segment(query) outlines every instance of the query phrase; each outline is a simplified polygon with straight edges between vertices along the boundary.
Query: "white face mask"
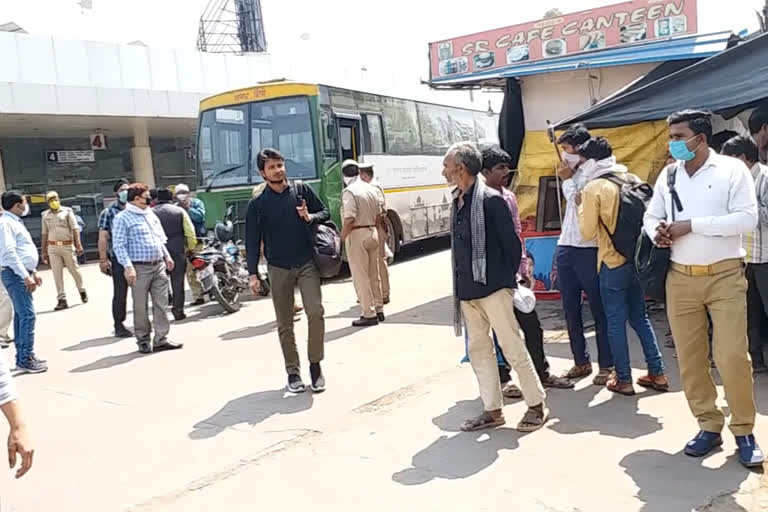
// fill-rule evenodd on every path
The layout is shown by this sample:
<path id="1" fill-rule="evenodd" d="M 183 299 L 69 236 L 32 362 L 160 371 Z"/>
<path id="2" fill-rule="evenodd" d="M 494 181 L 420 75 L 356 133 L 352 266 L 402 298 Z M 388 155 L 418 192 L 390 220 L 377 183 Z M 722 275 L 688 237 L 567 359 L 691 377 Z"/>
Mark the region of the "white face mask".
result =
<path id="1" fill-rule="evenodd" d="M 344 176 L 343 179 L 345 185 L 349 186 L 356 178 L 357 177 L 350 177 Z"/>
<path id="2" fill-rule="evenodd" d="M 24 209 L 21 215 L 21 217 L 25 217 L 29 215 L 30 213 L 30 207 L 29 203 L 26 203 L 24 207 Z"/>
<path id="3" fill-rule="evenodd" d="M 577 154 L 573 154 L 565 152 L 561 154 L 563 160 L 571 169 L 575 169 L 578 165 L 580 161 L 580 156 Z"/>

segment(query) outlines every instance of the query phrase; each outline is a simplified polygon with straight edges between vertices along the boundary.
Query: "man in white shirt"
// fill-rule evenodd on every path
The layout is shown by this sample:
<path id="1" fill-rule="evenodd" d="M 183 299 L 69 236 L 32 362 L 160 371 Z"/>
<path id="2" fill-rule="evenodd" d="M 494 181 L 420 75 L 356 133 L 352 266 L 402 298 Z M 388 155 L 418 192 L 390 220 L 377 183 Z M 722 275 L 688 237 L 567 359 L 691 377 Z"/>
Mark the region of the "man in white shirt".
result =
<path id="1" fill-rule="evenodd" d="M 576 148 L 590 140 L 590 135 L 585 126 L 578 124 L 569 128 L 557 141 L 561 147 L 564 164 L 557 171 L 563 180 L 562 189 L 567 202 L 555 259 L 561 296 L 575 366 L 563 374 L 563 378 L 576 379 L 590 375 L 593 370 L 584 332 L 582 317 L 582 294 L 586 293 L 595 323 L 599 371 L 593 382 L 596 386 L 605 386 L 612 373 L 614 365 L 609 343 L 606 319 L 603 308 L 597 271 L 597 239 L 584 240 L 580 233 L 578 211 L 582 190 L 595 176 L 587 170 L 579 168 L 581 159 Z"/>
<path id="2" fill-rule="evenodd" d="M 759 163 L 759 150 L 755 142 L 750 137 L 738 136 L 726 142 L 723 146 L 721 154 L 739 159 L 746 164 L 755 180 L 755 185 L 758 209 L 758 223 L 756 231 L 742 236 L 742 244 L 746 254 L 746 267 L 745 272 L 748 284 L 747 297 L 747 317 L 749 348 L 754 373 L 763 373 L 767 371 L 763 349 L 768 339 L 768 166 Z"/>
<path id="3" fill-rule="evenodd" d="M 712 134 L 711 113 L 687 110 L 669 116 L 670 153 L 677 161 L 663 170 L 656 183 L 655 192 L 644 217 L 644 229 L 658 246 L 671 248 L 671 261 L 666 283 L 667 313 L 677 349 L 682 385 L 691 410 L 698 421 L 701 431 L 685 446 L 685 454 L 702 458 L 722 443 L 721 433 L 725 422 L 724 413 L 716 406 L 717 394 L 708 359 L 707 312 L 711 317 L 713 328 L 713 354 L 726 391 L 726 399 L 731 413 L 730 429 L 736 437 L 739 459 L 747 467 L 763 466 L 764 457 L 752 434 L 756 415 L 750 361 L 747 342 L 746 309 L 747 282 L 744 276 L 741 236 L 755 230 L 758 217 L 754 181 L 747 167 L 739 160 L 717 154 L 708 147 Z M 669 188 L 667 173 L 674 173 L 673 191 Z"/>

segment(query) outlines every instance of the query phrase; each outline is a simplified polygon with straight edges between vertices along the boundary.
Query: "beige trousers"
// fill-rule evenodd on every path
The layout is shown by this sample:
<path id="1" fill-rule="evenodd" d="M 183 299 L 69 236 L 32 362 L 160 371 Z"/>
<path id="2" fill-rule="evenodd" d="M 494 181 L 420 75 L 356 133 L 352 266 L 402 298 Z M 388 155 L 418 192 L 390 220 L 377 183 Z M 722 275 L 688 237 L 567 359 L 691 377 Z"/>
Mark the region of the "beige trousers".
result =
<path id="1" fill-rule="evenodd" d="M 367 318 L 374 318 L 377 312 L 383 311 L 383 301 L 379 275 L 379 241 L 377 232 L 374 227 L 354 229 L 346 239 L 345 247 L 355 289 L 361 308 L 361 316 Z"/>
<path id="2" fill-rule="evenodd" d="M 388 267 L 386 255 L 386 247 L 387 233 L 382 227 L 378 227 L 377 230 L 379 242 L 379 252 L 378 265 L 381 291 L 383 299 L 389 299 L 390 295 L 390 285 Z"/>
<path id="3" fill-rule="evenodd" d="M 735 436 L 752 434 L 756 413 L 751 362 L 748 350 L 746 318 L 746 296 L 747 284 L 743 270 L 740 266 L 711 276 L 690 276 L 673 269 L 669 271 L 666 282 L 667 312 L 677 351 L 682 384 L 691 411 L 697 419 L 701 429 L 710 432 L 719 432 L 724 428 L 725 418 L 723 413 L 716 405 L 717 393 L 708 358 L 709 352 L 707 311 L 711 317 L 713 328 L 713 356 L 724 386 L 726 400 L 731 413 L 730 429 Z"/>
<path id="4" fill-rule="evenodd" d="M 486 411 L 500 410 L 503 406 L 503 400 L 496 356 L 494 350 L 494 343 L 489 333 L 492 328 L 496 334 L 505 358 L 518 375 L 521 389 L 525 402 L 529 407 L 542 404 L 547 397 L 525 344 L 520 334 L 519 327 L 514 314 L 513 291 L 509 289 L 501 289 L 487 297 L 461 302 L 461 308 L 468 335 L 468 349 L 471 365 L 478 381 L 480 396 Z"/>
<path id="5" fill-rule="evenodd" d="M 64 269 L 66 268 L 74 280 L 78 291 L 83 292 L 84 288 L 76 253 L 73 245 L 67 246 L 48 246 L 48 253 L 51 269 L 53 273 L 58 300 L 66 300 L 66 295 L 63 276 Z"/>

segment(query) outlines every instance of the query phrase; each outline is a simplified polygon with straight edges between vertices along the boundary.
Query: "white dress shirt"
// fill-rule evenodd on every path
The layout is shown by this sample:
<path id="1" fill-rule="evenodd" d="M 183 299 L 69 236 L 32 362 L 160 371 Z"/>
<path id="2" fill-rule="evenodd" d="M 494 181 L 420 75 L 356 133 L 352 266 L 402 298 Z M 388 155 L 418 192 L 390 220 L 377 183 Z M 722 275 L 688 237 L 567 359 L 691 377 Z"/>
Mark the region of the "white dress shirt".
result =
<path id="1" fill-rule="evenodd" d="M 677 170 L 675 186 L 684 210 L 675 212 L 675 221 L 691 220 L 692 231 L 674 242 L 671 248 L 671 260 L 682 265 L 710 265 L 723 260 L 745 257 L 746 251 L 742 248 L 741 235 L 752 232 L 757 226 L 758 214 L 754 180 L 749 170 L 743 162 L 734 158 L 720 155 L 710 149 L 710 156 L 704 164 L 692 177 L 688 175 L 683 160 L 670 165 L 658 176 L 653 197 L 645 213 L 644 222 L 645 231 L 651 238 L 655 238 L 656 228 L 661 220 L 671 221 L 672 200 L 667 185 L 667 174 L 673 169 Z"/>

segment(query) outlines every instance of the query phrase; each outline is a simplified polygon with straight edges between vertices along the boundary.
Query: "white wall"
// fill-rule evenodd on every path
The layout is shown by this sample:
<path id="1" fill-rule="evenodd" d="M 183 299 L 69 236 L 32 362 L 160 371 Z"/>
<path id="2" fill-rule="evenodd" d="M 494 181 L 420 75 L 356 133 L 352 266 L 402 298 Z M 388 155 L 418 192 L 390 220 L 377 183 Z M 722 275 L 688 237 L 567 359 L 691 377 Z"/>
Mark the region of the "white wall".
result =
<path id="1" fill-rule="evenodd" d="M 548 120 L 554 123 L 566 117 L 587 110 L 593 103 L 593 99 L 599 101 L 621 89 L 654 68 L 658 64 L 637 64 L 632 65 L 562 72 L 522 77 L 522 91 L 526 130 L 531 131 L 546 130 Z"/>
<path id="2" fill-rule="evenodd" d="M 272 77 L 270 57 L 263 54 L 243 56 L 204 54 L 190 50 L 171 50 L 86 41 L 64 40 L 20 34 L 0 32 L 0 113 L 20 113 L 160 117 L 197 117 L 198 102 L 202 97 L 247 86 Z"/>

